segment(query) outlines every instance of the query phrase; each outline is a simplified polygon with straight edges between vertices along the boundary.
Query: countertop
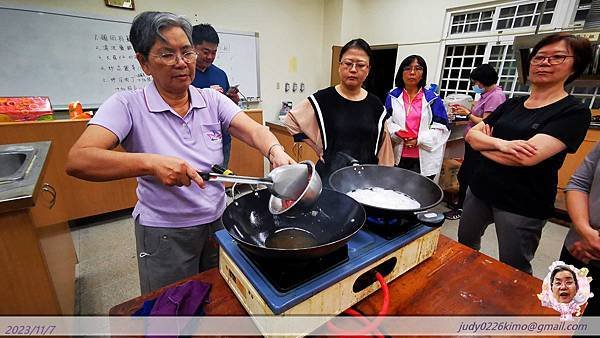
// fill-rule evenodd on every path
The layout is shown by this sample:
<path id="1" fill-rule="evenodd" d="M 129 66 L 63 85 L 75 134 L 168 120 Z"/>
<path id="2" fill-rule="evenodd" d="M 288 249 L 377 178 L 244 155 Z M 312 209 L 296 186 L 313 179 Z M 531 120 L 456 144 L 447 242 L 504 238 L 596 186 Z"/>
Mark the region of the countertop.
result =
<path id="1" fill-rule="evenodd" d="M 391 282 L 389 286 L 390 298 L 389 315 L 513 315 L 558 316 L 558 312 L 541 306 L 536 294 L 541 292 L 542 281 L 448 238 L 440 235 L 436 251 L 433 256 Z M 246 312 L 224 280 L 220 275 L 218 269 L 214 268 L 173 284 L 172 286 L 184 283 L 189 280 L 196 280 L 211 284 L 210 300 L 204 307 L 206 316 L 247 316 Z M 170 286 L 168 286 L 130 300 L 111 308 L 109 314 L 113 316 L 130 315 L 142 306 L 144 301 L 156 298 Z M 377 291 L 354 306 L 360 312 L 366 315 L 377 315 L 382 301 L 382 291 Z"/>
<path id="2" fill-rule="evenodd" d="M 266 126 L 271 127 L 276 129 L 280 129 L 286 131 L 287 131 L 287 127 L 286 129 L 284 122 L 278 119 L 276 120 L 265 121 Z"/>
<path id="3" fill-rule="evenodd" d="M 51 141 L 23 143 L 14 144 L 0 145 L 0 151 L 20 150 L 30 148 L 36 149 L 35 156 L 23 179 L 7 183 L 0 183 L 0 213 L 11 211 L 34 206 L 35 199 L 41 179 L 46 161 L 48 156 L 51 145 Z"/>

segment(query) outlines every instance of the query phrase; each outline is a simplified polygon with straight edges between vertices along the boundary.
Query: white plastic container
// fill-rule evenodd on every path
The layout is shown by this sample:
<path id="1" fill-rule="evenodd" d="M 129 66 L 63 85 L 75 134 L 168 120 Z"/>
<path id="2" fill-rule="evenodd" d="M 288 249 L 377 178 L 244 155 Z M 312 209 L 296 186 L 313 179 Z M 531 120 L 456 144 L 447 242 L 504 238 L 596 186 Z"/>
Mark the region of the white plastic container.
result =
<path id="1" fill-rule="evenodd" d="M 467 109 L 471 110 L 472 108 L 473 103 L 473 99 L 470 95 L 466 94 L 450 94 L 445 97 L 443 101 L 447 112 L 450 112 L 451 110 L 449 107 L 450 104 L 458 104 L 466 107 Z"/>

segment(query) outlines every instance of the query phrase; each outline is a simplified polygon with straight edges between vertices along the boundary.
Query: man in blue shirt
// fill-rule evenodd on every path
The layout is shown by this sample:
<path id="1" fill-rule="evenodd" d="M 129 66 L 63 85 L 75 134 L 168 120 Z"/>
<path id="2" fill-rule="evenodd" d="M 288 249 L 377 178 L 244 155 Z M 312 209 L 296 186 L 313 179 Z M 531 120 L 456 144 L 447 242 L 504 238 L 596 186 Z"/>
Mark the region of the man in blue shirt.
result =
<path id="1" fill-rule="evenodd" d="M 225 95 L 237 104 L 239 100 L 237 87 L 230 87 L 226 73 L 215 65 L 213 63 L 215 59 L 219 40 L 216 30 L 209 24 L 194 25 L 192 36 L 194 47 L 198 55 L 196 66 L 195 77 L 192 85 L 199 88 L 211 88 Z M 227 167 L 230 155 L 231 143 L 231 137 L 226 130 L 222 130 L 223 150 L 223 155 L 224 159 L 223 166 Z"/>

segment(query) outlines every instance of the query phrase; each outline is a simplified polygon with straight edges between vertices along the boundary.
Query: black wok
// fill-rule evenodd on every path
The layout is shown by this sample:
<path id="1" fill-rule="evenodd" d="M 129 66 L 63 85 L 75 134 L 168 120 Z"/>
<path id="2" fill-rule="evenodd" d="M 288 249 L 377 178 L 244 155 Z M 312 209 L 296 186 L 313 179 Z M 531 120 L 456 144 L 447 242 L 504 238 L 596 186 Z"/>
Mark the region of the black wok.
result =
<path id="1" fill-rule="evenodd" d="M 362 189 L 376 187 L 397 191 L 407 194 L 419 202 L 421 206 L 416 209 L 389 209 L 363 204 L 365 208 L 367 215 L 371 217 L 397 217 L 404 214 L 409 215 L 432 208 L 441 202 L 443 197 L 443 192 L 441 188 L 431 180 L 417 173 L 401 168 L 376 165 L 354 165 L 339 169 L 330 175 L 329 180 L 329 184 L 332 189 L 345 194 L 356 189 Z"/>
<path id="2" fill-rule="evenodd" d="M 237 198 L 226 208 L 222 217 L 225 228 L 243 249 L 255 255 L 268 258 L 287 260 L 303 260 L 320 257 L 332 252 L 346 244 L 349 239 L 363 226 L 366 218 L 364 208 L 358 202 L 346 195 L 329 189 L 323 189 L 320 198 L 311 210 L 294 216 L 278 215 L 272 215 L 268 208 L 270 195 L 269 190 L 263 189 Z"/>

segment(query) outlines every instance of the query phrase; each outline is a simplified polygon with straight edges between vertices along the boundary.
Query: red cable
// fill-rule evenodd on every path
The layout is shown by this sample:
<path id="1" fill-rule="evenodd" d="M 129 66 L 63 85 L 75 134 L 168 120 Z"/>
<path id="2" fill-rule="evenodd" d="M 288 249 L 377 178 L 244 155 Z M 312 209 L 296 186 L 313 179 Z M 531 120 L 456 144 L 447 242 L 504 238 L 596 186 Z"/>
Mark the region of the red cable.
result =
<path id="1" fill-rule="evenodd" d="M 389 306 L 389 291 L 388 286 L 383 277 L 378 271 L 375 275 L 380 284 L 383 295 L 383 303 L 378 315 L 376 319 L 371 322 L 365 327 L 358 331 L 349 333 L 336 327 L 333 323 L 329 322 L 327 324 L 327 328 L 332 332 L 341 335 L 347 335 L 351 334 L 353 336 L 359 335 L 368 334 L 374 331 L 378 333 L 377 327 L 380 325 L 384 318 L 383 317 L 387 315 Z M 352 312 L 349 314 L 354 315 Z M 360 315 L 357 311 L 356 314 Z M 349 309 L 345 311 L 352 310 Z M 368 321 L 365 317 L 364 319 Z"/>
<path id="2" fill-rule="evenodd" d="M 362 322 L 362 323 L 366 325 L 370 324 L 370 321 L 366 318 L 359 312 L 351 308 L 348 309 L 343 312 L 354 317 L 355 317 Z M 373 336 L 374 335 L 378 338 L 384 338 L 384 337 L 378 329 L 376 329 L 372 331 Z M 355 336 L 357 337 L 353 337 L 353 338 L 362 337 L 364 336 Z"/>

